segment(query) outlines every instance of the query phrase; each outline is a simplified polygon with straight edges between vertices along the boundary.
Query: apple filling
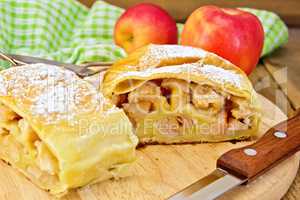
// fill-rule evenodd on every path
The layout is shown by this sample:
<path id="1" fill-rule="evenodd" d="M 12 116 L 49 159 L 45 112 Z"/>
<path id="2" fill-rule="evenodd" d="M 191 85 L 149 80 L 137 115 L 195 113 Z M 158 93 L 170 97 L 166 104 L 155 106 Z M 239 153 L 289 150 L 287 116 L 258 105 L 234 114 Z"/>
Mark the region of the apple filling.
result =
<path id="1" fill-rule="evenodd" d="M 204 132 L 222 135 L 232 134 L 236 131 L 250 129 L 252 125 L 252 118 L 255 114 L 254 108 L 251 108 L 245 99 L 231 95 L 216 89 L 208 85 L 203 85 L 192 82 L 171 78 L 173 79 L 157 79 L 148 81 L 141 86 L 128 93 L 118 95 L 114 95 L 112 99 L 115 105 L 124 109 L 133 124 L 137 129 L 141 122 L 145 124 L 147 119 L 152 119 L 150 123 L 154 125 L 161 135 L 183 135 L 194 127 L 199 125 L 201 130 L 207 128 L 209 130 Z M 206 126 L 201 129 L 201 124 Z"/>
<path id="2" fill-rule="evenodd" d="M 58 172 L 59 168 L 57 159 L 51 152 L 48 148 L 46 144 L 42 141 L 30 125 L 27 120 L 23 118 L 9 108 L 2 104 L 0 104 L 0 143 L 1 147 L 0 150 L 0 154 L 2 158 L 9 163 L 18 167 L 25 173 L 29 174 L 36 179 L 48 179 L 44 182 L 55 183 L 58 178 Z"/>

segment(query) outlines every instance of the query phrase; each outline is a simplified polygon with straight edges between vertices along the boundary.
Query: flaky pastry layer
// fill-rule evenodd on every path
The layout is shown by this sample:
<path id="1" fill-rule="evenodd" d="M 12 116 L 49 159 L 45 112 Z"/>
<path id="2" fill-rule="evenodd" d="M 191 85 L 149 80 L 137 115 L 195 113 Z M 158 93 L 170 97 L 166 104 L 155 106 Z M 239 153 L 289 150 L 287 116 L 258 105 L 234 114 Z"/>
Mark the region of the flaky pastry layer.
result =
<path id="1" fill-rule="evenodd" d="M 150 45 L 138 50 L 115 64 L 106 72 L 101 90 L 105 96 L 111 99 L 113 103 L 124 110 L 135 127 L 136 133 L 141 143 L 175 143 L 198 142 L 215 142 L 256 137 L 260 119 L 260 111 L 257 96 L 247 76 L 237 67 L 216 55 L 197 48 L 174 45 Z"/>
<path id="2" fill-rule="evenodd" d="M 58 195 L 64 194 L 70 189 L 79 187 L 111 178 L 121 177 L 128 174 L 130 166 L 135 160 L 135 148 L 138 140 L 132 131 L 132 125 L 122 110 L 114 106 L 97 91 L 94 86 L 76 76 L 74 73 L 55 66 L 51 66 L 43 64 L 34 64 L 8 69 L 0 72 L 0 158 L 9 163 L 20 171 L 33 182 L 42 188 L 48 190 L 53 194 Z"/>

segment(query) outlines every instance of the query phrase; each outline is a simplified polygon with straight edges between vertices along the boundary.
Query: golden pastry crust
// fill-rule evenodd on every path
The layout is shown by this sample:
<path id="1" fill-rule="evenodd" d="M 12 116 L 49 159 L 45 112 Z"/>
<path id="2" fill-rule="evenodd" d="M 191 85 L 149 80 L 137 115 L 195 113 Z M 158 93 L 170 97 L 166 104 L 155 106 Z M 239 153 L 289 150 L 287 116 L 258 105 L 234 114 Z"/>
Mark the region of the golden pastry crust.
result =
<path id="1" fill-rule="evenodd" d="M 260 118 L 259 111 L 259 104 L 257 100 L 257 95 L 245 73 L 237 67 L 228 61 L 214 54 L 198 48 L 174 45 L 149 45 L 134 52 L 127 57 L 114 64 L 105 74 L 101 89 L 104 95 L 109 98 L 118 106 L 124 108 L 130 119 L 134 122 L 137 134 L 142 144 L 148 141 L 162 143 L 205 142 L 213 142 L 252 137 L 256 135 Z M 155 125 L 159 121 L 160 124 L 174 124 L 174 126 L 185 126 L 177 128 L 167 128 L 169 136 L 164 135 L 163 131 L 159 134 Z M 154 98 L 144 98 L 143 100 L 135 101 L 131 100 L 130 96 L 139 92 L 141 97 L 149 97 L 149 90 L 162 91 Z M 205 135 L 202 128 L 197 127 L 202 124 L 206 124 L 212 129 Z M 252 112 L 248 115 L 238 116 L 243 109 Z M 230 111 L 221 112 L 230 106 Z M 152 102 L 152 106 L 147 105 L 146 102 Z M 207 123 L 213 119 L 214 123 Z M 159 103 L 159 108 L 157 108 L 157 100 Z M 136 107 L 142 108 L 137 111 Z M 232 130 L 243 129 L 233 132 Z M 152 83 L 152 89 L 149 87 Z M 170 93 L 169 97 L 166 93 Z"/>
<path id="2" fill-rule="evenodd" d="M 236 88 L 237 89 L 231 92 L 239 92 L 241 96 L 251 98 L 252 85 L 244 72 L 228 61 L 212 53 L 197 48 L 175 45 L 150 45 L 139 49 L 131 54 L 127 57 L 117 62 L 109 69 L 105 75 L 101 88 L 105 96 L 111 97 L 113 93 L 123 93 L 134 89 L 147 80 L 157 78 L 171 78 L 180 76 L 180 78 L 189 81 L 195 79 L 204 80 L 213 84 L 216 84 L 220 87 L 224 87 L 224 89 Z M 130 83 L 126 80 L 131 80 Z"/>
<path id="3" fill-rule="evenodd" d="M 18 117 L 11 118 L 12 115 L 1 115 L 0 119 L 0 127 L 7 132 L 0 134 L 0 157 L 25 174 L 29 179 L 42 188 L 48 190 L 53 194 L 62 194 L 72 188 L 83 186 L 92 182 L 96 182 L 110 178 L 123 176 L 128 173 L 128 168 L 135 159 L 135 148 L 137 144 L 137 138 L 132 132 L 132 126 L 124 112 L 113 105 L 89 83 L 77 77 L 74 73 L 55 66 L 51 66 L 43 64 L 34 64 L 8 69 L 0 72 L 0 110 L 7 109 Z"/>

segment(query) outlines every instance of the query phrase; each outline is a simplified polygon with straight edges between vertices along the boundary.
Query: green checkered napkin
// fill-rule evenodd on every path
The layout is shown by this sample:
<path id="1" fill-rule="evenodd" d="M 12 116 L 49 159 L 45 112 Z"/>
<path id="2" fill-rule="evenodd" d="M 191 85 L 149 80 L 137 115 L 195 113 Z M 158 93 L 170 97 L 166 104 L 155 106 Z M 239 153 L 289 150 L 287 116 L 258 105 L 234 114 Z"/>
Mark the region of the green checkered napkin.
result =
<path id="1" fill-rule="evenodd" d="M 7 53 L 20 54 L 25 54 L 70 63 L 80 63 L 94 61 L 113 61 L 123 57 L 126 55 L 123 49 L 115 45 L 113 41 L 113 28 L 117 18 L 121 15 L 124 10 L 101 1 L 97 1 L 90 10 L 75 0 L 0 0 L 0 50 Z M 263 24 L 265 33 L 265 42 L 262 56 L 269 53 L 286 42 L 288 38 L 288 33 L 286 25 L 283 22 L 276 14 L 265 11 L 246 8 L 241 8 L 253 13 L 259 17 Z M 182 31 L 182 24 L 178 24 L 179 30 Z M 8 66 L 7 63 L 1 62 L 2 66 Z"/>

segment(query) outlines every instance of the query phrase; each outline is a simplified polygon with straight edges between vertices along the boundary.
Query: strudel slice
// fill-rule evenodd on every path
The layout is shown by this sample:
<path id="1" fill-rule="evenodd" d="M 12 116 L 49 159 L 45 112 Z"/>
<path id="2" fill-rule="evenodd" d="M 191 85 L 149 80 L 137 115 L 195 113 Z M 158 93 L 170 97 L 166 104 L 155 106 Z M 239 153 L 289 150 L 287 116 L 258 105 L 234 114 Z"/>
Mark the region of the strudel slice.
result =
<path id="1" fill-rule="evenodd" d="M 117 106 L 124 109 L 134 126 L 138 137 L 141 143 L 180 143 L 203 142 L 217 142 L 237 139 L 240 140 L 256 136 L 260 119 L 258 97 L 246 74 L 231 63 L 212 53 L 196 48 L 174 45 L 149 45 L 138 50 L 113 65 L 106 73 L 101 88 L 103 94 Z"/>
<path id="2" fill-rule="evenodd" d="M 77 77 L 74 73 L 55 66 L 51 66 L 43 64 L 34 64 L 8 69 L 0 72 L 0 158 L 9 163 L 21 172 L 33 182 L 42 188 L 48 190 L 51 194 L 62 195 L 70 189 L 111 178 L 115 178 L 128 175 L 130 165 L 135 161 L 135 148 L 138 140 L 132 131 L 132 125 L 123 111 L 113 105 L 89 83 Z"/>

